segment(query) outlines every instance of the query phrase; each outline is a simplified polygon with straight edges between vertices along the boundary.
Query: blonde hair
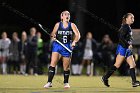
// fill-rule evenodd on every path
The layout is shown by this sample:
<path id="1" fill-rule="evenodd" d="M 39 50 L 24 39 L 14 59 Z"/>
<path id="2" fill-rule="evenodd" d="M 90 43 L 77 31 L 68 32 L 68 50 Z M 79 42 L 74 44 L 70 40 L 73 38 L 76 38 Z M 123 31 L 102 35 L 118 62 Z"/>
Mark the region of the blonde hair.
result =
<path id="1" fill-rule="evenodd" d="M 123 14 L 122 23 L 122 24 L 126 24 L 126 18 L 130 15 L 134 15 L 132 13 L 128 13 L 124 15 Z"/>

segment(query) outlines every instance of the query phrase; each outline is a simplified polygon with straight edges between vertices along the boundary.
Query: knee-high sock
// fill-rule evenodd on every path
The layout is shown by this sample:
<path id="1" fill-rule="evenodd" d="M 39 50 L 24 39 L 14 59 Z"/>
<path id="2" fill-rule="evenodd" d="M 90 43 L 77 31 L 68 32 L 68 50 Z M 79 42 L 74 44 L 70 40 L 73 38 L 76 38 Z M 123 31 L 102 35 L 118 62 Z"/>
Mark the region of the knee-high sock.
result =
<path id="1" fill-rule="evenodd" d="M 72 67 L 72 72 L 74 75 L 77 74 L 77 65 L 73 64 Z"/>
<path id="2" fill-rule="evenodd" d="M 64 83 L 68 83 L 70 72 L 70 70 L 66 71 L 64 71 Z"/>
<path id="3" fill-rule="evenodd" d="M 26 71 L 26 63 L 25 65 L 24 63 L 23 68 L 24 74 Z"/>
<path id="4" fill-rule="evenodd" d="M 91 69 L 91 66 L 89 65 L 87 65 L 87 72 L 86 72 L 89 76 L 91 72 L 90 73 Z"/>
<path id="5" fill-rule="evenodd" d="M 7 74 L 7 64 L 6 63 L 2 63 L 2 70 L 3 74 Z"/>
<path id="6" fill-rule="evenodd" d="M 114 70 L 115 72 L 117 68 L 114 66 L 113 65 L 110 69 L 110 71 L 109 69 L 105 75 L 104 74 L 104 79 L 108 79 L 114 72 Z"/>
<path id="7" fill-rule="evenodd" d="M 133 83 L 134 82 L 136 81 L 135 69 L 136 68 L 130 68 L 130 75 Z"/>
<path id="8" fill-rule="evenodd" d="M 76 72 L 75 70 L 76 74 L 79 74 L 79 64 L 77 64 L 75 68 Z"/>
<path id="9" fill-rule="evenodd" d="M 48 75 L 48 82 L 52 82 L 53 76 L 54 78 L 55 71 L 55 67 L 50 66 L 49 68 Z"/>
<path id="10" fill-rule="evenodd" d="M 81 65 L 79 66 L 79 70 L 78 74 L 82 74 L 83 65 Z"/>
<path id="11" fill-rule="evenodd" d="M 24 73 L 24 66 L 22 65 L 20 65 L 20 71 L 23 75 Z"/>

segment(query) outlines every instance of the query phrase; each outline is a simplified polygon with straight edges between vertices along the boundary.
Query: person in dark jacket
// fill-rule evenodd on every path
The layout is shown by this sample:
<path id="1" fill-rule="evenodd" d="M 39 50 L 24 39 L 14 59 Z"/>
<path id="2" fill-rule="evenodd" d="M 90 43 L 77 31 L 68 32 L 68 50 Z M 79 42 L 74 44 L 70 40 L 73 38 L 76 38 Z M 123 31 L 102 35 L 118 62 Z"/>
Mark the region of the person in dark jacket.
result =
<path id="1" fill-rule="evenodd" d="M 106 33 L 103 37 L 102 41 L 97 50 L 98 53 L 97 53 L 100 58 L 101 63 L 103 66 L 104 71 L 112 66 L 115 58 L 114 51 L 115 53 L 114 49 L 115 51 L 115 46 L 112 41 L 109 35 L 107 34 Z"/>
<path id="2" fill-rule="evenodd" d="M 27 57 L 27 52 L 28 54 L 27 49 L 27 35 L 25 31 L 23 31 L 21 36 L 21 40 L 18 45 L 19 54 L 20 66 L 20 73 L 24 75 L 26 75 L 26 71 Z"/>
<path id="3" fill-rule="evenodd" d="M 18 37 L 18 33 L 17 32 L 13 32 L 12 37 L 11 43 L 9 47 L 9 52 L 10 54 L 8 63 L 9 73 L 11 73 L 11 68 L 13 65 L 14 74 L 19 74 L 20 73 L 19 68 L 19 56 L 18 45 L 19 41 L 20 41 Z"/>
<path id="4" fill-rule="evenodd" d="M 34 27 L 30 28 L 30 35 L 27 40 L 27 45 L 28 49 L 26 50 L 28 50 L 28 54 L 27 59 L 28 59 L 27 66 L 27 70 L 26 71 L 30 73 L 28 74 L 34 75 L 32 74 L 37 75 L 38 75 L 37 68 L 38 70 L 37 59 L 37 39 L 38 41 L 36 34 L 36 29 L 37 28 Z"/>

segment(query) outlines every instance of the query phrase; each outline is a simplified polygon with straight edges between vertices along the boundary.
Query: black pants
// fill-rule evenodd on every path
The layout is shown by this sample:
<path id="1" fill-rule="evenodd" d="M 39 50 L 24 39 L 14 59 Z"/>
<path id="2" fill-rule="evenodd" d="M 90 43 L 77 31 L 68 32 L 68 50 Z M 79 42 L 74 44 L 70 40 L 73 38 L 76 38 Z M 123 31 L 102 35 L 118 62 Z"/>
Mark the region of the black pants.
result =
<path id="1" fill-rule="evenodd" d="M 37 69 L 38 69 L 37 55 L 35 52 L 30 52 L 32 53 L 28 53 L 27 60 L 28 61 L 27 64 L 27 68 L 26 72 L 28 73 L 31 68 L 33 68 L 34 72 L 34 73 L 38 73 Z"/>
<path id="2" fill-rule="evenodd" d="M 19 61 L 15 61 L 9 60 L 8 63 L 8 72 L 9 74 L 13 72 L 11 71 L 12 69 L 13 66 L 13 71 L 19 71 L 20 70 L 20 66 L 18 65 L 20 65 Z"/>

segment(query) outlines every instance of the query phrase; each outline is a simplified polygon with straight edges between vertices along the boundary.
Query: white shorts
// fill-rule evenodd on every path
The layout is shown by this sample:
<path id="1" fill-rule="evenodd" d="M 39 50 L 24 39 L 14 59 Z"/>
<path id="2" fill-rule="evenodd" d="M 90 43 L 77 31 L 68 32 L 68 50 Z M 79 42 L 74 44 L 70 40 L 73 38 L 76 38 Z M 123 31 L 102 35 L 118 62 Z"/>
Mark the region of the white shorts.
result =
<path id="1" fill-rule="evenodd" d="M 86 60 L 91 60 L 93 56 L 93 51 L 90 49 L 85 49 L 83 59 Z"/>

